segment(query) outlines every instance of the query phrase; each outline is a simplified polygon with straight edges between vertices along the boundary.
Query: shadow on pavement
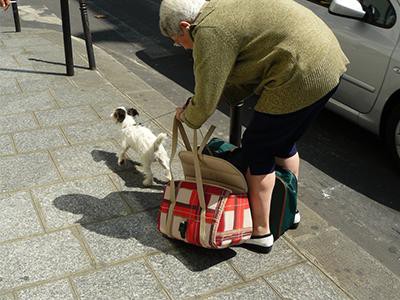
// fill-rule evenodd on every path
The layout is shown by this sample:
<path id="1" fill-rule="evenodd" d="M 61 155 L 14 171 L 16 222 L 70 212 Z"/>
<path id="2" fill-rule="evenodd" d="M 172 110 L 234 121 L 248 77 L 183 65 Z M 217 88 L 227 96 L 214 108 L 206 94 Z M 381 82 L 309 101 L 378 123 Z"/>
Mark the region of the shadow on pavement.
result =
<path id="1" fill-rule="evenodd" d="M 139 171 L 136 167 L 142 165 L 135 161 L 130 160 L 129 158 L 125 160 L 122 167 L 118 166 L 116 153 L 106 151 L 102 150 L 92 150 L 91 153 L 93 160 L 97 162 L 104 161 L 107 167 L 122 179 L 127 187 L 135 187 L 139 186 L 144 179 L 143 173 Z M 167 182 L 154 178 L 154 182 L 158 184 L 164 184 Z M 162 189 L 162 187 L 156 186 L 157 189 Z M 124 172 L 120 169 L 123 167 Z M 124 171 L 129 170 L 129 173 Z M 131 177 L 134 176 L 134 178 Z"/>
<path id="2" fill-rule="evenodd" d="M 133 170 L 118 172 L 117 157 L 115 153 L 99 150 L 93 150 L 91 153 L 96 162 L 104 161 L 107 166 L 125 182 L 125 186 L 139 189 L 134 191 L 124 191 L 114 192 L 101 199 L 89 195 L 81 194 L 68 194 L 56 198 L 53 203 L 58 209 L 82 216 L 77 222 L 83 227 L 90 231 L 106 236 L 119 239 L 135 239 L 141 244 L 145 246 L 154 248 L 164 253 L 168 252 L 173 255 L 179 260 L 189 269 L 195 272 L 204 270 L 218 264 L 235 256 L 236 252 L 231 249 L 217 250 L 210 250 L 194 246 L 178 241 L 164 238 L 157 230 L 158 208 L 162 198 L 163 182 L 159 181 L 148 190 L 141 185 L 144 176 L 134 168 L 138 163 L 128 161 Z M 126 201 L 131 209 L 136 213 L 132 215 L 124 216 L 118 215 L 110 216 L 109 212 L 118 198 Z"/>
<path id="3" fill-rule="evenodd" d="M 210 250 L 186 244 L 182 242 L 165 238 L 156 230 L 157 226 L 157 208 L 163 195 L 159 193 L 140 191 L 133 192 L 114 192 L 101 199 L 89 195 L 79 194 L 70 194 L 61 196 L 55 199 L 53 203 L 58 209 L 82 216 L 77 222 L 86 229 L 95 233 L 113 238 L 128 240 L 129 239 L 135 239 L 142 245 L 156 249 L 164 253 L 172 254 L 190 270 L 194 272 L 202 271 L 231 258 L 235 256 L 236 252 L 231 249 L 217 250 Z M 121 196 L 124 198 L 135 199 L 136 206 L 148 207 L 149 203 L 154 206 L 140 213 L 96 223 L 92 221 L 99 218 L 99 211 L 106 211 L 112 206 L 116 196 Z"/>
<path id="4" fill-rule="evenodd" d="M 57 65 L 64 66 L 67 64 L 59 62 L 45 60 L 41 59 L 33 58 L 28 58 L 28 60 L 37 62 L 41 62 L 53 65 Z M 88 67 L 81 66 L 77 65 L 72 66 L 75 68 L 90 70 L 90 68 Z"/>

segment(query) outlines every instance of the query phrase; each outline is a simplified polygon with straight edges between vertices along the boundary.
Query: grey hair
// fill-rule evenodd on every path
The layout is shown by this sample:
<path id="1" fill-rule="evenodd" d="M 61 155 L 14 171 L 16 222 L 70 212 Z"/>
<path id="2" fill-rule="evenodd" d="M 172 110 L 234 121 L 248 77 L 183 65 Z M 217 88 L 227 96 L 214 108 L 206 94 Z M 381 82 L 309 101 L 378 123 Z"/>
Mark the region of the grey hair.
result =
<path id="1" fill-rule="evenodd" d="M 186 21 L 192 23 L 196 18 L 199 13 L 201 8 L 206 1 L 207 0 L 162 0 L 160 8 L 160 22 L 159 22 L 161 33 L 165 36 L 169 37 L 178 36 L 181 32 L 179 25 L 180 21 Z"/>

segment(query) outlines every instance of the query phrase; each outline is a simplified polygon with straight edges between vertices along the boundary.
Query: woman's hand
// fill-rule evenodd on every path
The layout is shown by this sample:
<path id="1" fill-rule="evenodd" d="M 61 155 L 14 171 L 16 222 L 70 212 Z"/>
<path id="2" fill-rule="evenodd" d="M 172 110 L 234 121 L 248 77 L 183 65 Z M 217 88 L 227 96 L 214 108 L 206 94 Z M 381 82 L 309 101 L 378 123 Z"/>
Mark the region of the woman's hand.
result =
<path id="1" fill-rule="evenodd" d="M 3 9 L 4 11 L 7 10 L 10 5 L 11 1 L 10 3 L 11 0 L 0 0 L 0 5 Z"/>
<path id="2" fill-rule="evenodd" d="M 183 122 L 183 118 L 182 115 L 186 107 L 187 107 L 191 100 L 191 97 L 187 99 L 186 102 L 183 107 L 180 107 L 176 108 L 176 116 L 175 114 L 176 119 L 182 122 Z"/>
<path id="3" fill-rule="evenodd" d="M 183 120 L 182 115 L 184 111 L 184 107 L 177 107 L 176 110 L 175 118 L 180 121 L 183 122 Z"/>

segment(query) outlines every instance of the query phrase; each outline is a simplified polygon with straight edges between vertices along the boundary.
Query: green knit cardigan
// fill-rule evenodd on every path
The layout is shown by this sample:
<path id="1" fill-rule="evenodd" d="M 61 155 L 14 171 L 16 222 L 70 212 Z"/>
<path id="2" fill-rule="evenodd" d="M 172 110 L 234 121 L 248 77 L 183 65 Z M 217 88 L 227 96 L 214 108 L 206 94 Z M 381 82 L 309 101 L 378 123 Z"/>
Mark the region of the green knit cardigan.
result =
<path id="1" fill-rule="evenodd" d="M 271 114 L 284 114 L 296 111 L 310 105 L 325 95 L 338 84 L 341 76 L 346 70 L 346 66 L 349 62 L 342 51 L 336 38 L 328 26 L 311 11 L 292 0 L 210 0 L 202 9 L 191 27 L 191 33 L 194 44 L 193 49 L 195 81 L 195 91 L 194 96 L 182 115 L 184 122 L 192 128 L 199 128 L 214 112 L 219 101 L 223 99 L 233 104 L 254 93 L 260 96 L 254 110 Z"/>

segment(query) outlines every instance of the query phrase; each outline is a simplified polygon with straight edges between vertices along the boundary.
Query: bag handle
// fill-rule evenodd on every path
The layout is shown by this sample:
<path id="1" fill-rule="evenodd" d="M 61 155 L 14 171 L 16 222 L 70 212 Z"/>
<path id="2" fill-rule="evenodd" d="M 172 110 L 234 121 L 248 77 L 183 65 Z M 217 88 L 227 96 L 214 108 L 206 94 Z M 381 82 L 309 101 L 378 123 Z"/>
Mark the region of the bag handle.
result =
<path id="1" fill-rule="evenodd" d="M 174 117 L 171 155 L 170 160 L 171 179 L 170 186 L 170 204 L 167 216 L 167 235 L 172 238 L 172 216 L 176 203 L 176 192 L 172 170 L 172 162 L 177 150 L 178 136 L 178 131 L 180 132 L 183 140 L 188 151 L 192 151 L 194 159 L 194 163 L 196 182 L 197 192 L 201 209 L 200 216 L 200 242 L 203 246 L 207 246 L 208 244 L 206 240 L 206 212 L 207 208 L 206 205 L 201 172 L 199 156 L 207 143 L 208 140 L 215 128 L 215 126 L 211 126 L 198 149 L 197 148 L 198 141 L 197 140 L 197 130 L 194 128 L 193 137 L 193 147 L 191 147 L 185 130 L 181 122 Z"/>
<path id="2" fill-rule="evenodd" d="M 192 151 L 192 148 L 189 141 L 188 137 L 184 128 L 182 122 L 177 120 L 177 122 L 174 121 L 174 125 L 176 123 L 177 126 L 181 135 L 181 136 L 186 148 L 188 151 Z M 176 133 L 176 137 L 178 138 L 178 136 Z"/>
<path id="3" fill-rule="evenodd" d="M 202 153 L 208 142 L 212 134 L 216 127 L 213 125 L 211 125 L 208 131 L 204 137 L 202 142 L 198 150 L 199 154 L 203 154 Z"/>

